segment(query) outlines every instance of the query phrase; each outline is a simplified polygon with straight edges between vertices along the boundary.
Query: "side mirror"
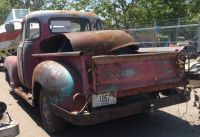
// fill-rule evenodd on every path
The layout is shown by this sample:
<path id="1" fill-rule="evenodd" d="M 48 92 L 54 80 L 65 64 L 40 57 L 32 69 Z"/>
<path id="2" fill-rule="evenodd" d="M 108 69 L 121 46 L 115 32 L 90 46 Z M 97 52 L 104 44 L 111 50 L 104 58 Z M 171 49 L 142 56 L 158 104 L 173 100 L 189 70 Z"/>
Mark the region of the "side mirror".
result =
<path id="1" fill-rule="evenodd" d="M 5 30 L 8 32 L 14 31 L 14 24 L 12 23 L 7 24 L 5 26 Z"/>

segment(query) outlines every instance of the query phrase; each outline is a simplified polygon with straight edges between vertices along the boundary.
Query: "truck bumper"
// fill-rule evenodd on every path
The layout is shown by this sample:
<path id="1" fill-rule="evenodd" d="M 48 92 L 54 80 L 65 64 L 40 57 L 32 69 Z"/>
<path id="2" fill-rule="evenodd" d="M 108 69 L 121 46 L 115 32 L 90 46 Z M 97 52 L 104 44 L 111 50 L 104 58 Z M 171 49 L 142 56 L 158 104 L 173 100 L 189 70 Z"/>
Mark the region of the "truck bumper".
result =
<path id="1" fill-rule="evenodd" d="M 124 105 L 125 106 L 119 106 L 111 108 L 103 109 L 91 112 L 85 111 L 81 113 L 77 112 L 69 112 L 53 104 L 51 104 L 51 106 L 55 114 L 56 114 L 73 124 L 80 125 L 89 125 L 98 123 L 115 119 L 141 113 L 146 111 L 150 111 L 150 105 L 153 104 L 154 104 L 154 109 L 157 109 L 173 105 L 189 101 L 190 99 L 190 94 L 189 91 L 186 95 L 180 94 L 178 94 L 171 96 L 163 98 L 152 99 L 152 100 L 136 103 Z"/>

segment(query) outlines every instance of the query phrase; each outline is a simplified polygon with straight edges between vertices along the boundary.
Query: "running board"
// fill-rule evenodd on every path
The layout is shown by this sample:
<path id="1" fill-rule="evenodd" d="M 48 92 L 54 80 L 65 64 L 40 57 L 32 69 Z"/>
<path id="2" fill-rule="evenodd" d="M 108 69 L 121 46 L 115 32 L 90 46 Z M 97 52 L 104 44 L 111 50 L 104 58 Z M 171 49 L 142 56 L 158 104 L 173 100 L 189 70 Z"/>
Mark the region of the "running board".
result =
<path id="1" fill-rule="evenodd" d="M 15 88 L 14 91 L 15 93 L 19 95 L 24 99 L 32 106 L 34 107 L 34 105 L 32 99 L 32 94 L 31 90 L 27 90 L 22 88 L 23 87 L 17 87 L 19 88 Z"/>

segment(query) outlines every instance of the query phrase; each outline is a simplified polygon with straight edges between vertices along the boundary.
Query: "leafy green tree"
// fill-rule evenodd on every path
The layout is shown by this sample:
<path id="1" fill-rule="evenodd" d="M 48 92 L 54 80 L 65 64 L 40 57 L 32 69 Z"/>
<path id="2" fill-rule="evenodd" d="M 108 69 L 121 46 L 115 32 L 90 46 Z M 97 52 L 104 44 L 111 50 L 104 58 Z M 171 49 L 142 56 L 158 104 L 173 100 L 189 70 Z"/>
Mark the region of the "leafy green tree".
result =
<path id="1" fill-rule="evenodd" d="M 70 10 L 71 9 L 70 4 L 67 0 L 52 0 L 47 2 L 49 3 L 45 5 L 44 4 L 43 9 L 50 10 Z"/>
<path id="2" fill-rule="evenodd" d="M 193 16 L 199 15 L 200 13 L 200 9 L 199 11 L 200 7 L 200 0 L 189 0 L 188 5 L 189 9 L 189 13 Z"/>
<path id="3" fill-rule="evenodd" d="M 146 22 L 154 21 L 157 20 L 176 19 L 180 17 L 184 17 L 188 14 L 186 0 L 180 0 L 178 1 L 170 0 L 120 0 L 108 1 L 110 0 L 97 0 L 99 1 L 91 0 L 73 0 L 71 4 L 72 8 L 76 10 L 81 10 L 93 12 L 101 16 L 103 20 L 104 28 L 109 29 L 107 28 L 114 29 L 131 28 L 133 25 L 133 23 Z"/>

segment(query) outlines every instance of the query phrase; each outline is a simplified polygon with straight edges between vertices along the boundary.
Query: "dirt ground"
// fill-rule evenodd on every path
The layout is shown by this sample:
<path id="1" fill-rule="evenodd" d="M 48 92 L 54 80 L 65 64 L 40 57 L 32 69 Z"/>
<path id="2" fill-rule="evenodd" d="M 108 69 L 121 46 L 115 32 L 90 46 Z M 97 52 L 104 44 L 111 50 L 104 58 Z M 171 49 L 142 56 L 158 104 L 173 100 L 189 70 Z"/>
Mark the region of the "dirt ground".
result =
<path id="1" fill-rule="evenodd" d="M 156 111 L 156 114 L 153 118 L 146 114 L 140 114 L 128 117 L 110 121 L 93 125 L 87 126 L 80 126 L 68 124 L 65 131 L 59 134 L 55 135 L 49 134 L 45 132 L 43 128 L 41 116 L 39 111 L 35 111 L 30 105 L 19 96 L 13 92 L 7 83 L 6 84 L 4 73 L 0 71 L 0 100 L 4 102 L 8 105 L 8 111 L 12 118 L 19 122 L 20 134 L 16 137 L 67 137 L 65 136 L 72 137 L 85 137 L 83 136 L 92 137 L 105 137 L 109 136 L 118 137 L 127 136 L 127 137 L 131 136 L 138 137 L 200 137 L 200 125 L 199 114 L 198 116 L 199 110 L 195 107 L 193 107 L 194 95 L 192 91 L 191 95 L 191 100 L 187 104 L 185 103 L 161 109 Z M 200 96 L 200 88 L 196 89 L 196 90 Z M 182 116 L 187 110 L 187 112 L 182 118 Z"/>

